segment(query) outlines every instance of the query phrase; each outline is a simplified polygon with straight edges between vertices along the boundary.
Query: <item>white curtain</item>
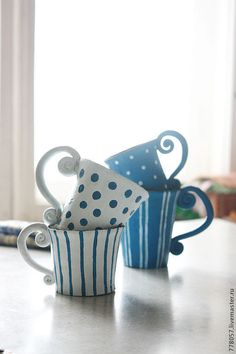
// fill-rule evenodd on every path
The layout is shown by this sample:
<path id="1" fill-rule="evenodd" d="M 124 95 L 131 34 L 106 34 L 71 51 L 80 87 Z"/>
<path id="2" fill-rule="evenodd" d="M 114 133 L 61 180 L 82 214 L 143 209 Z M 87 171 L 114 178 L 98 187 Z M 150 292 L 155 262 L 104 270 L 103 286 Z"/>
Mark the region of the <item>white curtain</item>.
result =
<path id="1" fill-rule="evenodd" d="M 0 194 L 1 198 L 0 209 L 0 219 L 19 218 L 25 219 L 30 218 L 31 211 L 34 209 L 35 202 L 34 195 L 33 158 L 34 154 L 33 143 L 33 71 L 34 45 L 34 0 L 1 0 L 1 82 L 1 96 L 0 101 L 1 105 L 0 128 Z"/>

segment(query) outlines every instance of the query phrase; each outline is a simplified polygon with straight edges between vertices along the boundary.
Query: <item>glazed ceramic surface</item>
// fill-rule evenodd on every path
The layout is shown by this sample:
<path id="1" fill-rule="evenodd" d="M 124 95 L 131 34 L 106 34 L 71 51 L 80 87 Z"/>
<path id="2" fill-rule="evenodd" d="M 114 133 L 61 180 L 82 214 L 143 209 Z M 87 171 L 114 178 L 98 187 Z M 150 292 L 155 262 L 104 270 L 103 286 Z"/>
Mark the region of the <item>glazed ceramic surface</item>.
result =
<path id="1" fill-rule="evenodd" d="M 48 284 L 56 283 L 57 292 L 61 294 L 73 296 L 92 296 L 109 294 L 115 290 L 115 275 L 117 256 L 122 228 L 112 228 L 105 230 L 81 231 L 70 231 L 48 228 L 45 224 L 35 223 L 25 228 L 20 234 L 18 240 L 18 249 L 25 260 L 29 265 L 45 274 L 44 281 Z M 53 255 L 54 265 L 54 271 L 50 270 L 35 262 L 31 257 L 26 246 L 26 238 L 33 232 L 38 232 L 36 238 L 36 242 L 39 246 L 44 247 L 50 244 Z"/>
<path id="2" fill-rule="evenodd" d="M 198 234 L 207 228 L 213 220 L 213 210 L 210 202 L 206 194 L 196 187 L 189 186 L 182 189 L 165 191 L 150 191 L 148 200 L 144 202 L 127 223 L 122 238 L 122 246 L 124 262 L 126 266 L 137 268 L 159 268 L 166 267 L 168 262 L 169 252 L 178 255 L 182 253 L 183 249 L 183 244 L 179 241 Z M 177 205 L 185 209 L 193 208 L 196 201 L 194 194 L 199 196 L 205 206 L 207 217 L 204 223 L 196 229 L 171 239 L 173 226 L 175 219 L 176 209 Z"/>
<path id="3" fill-rule="evenodd" d="M 148 198 L 148 193 L 141 187 L 132 181 L 101 165 L 89 160 L 84 159 L 80 159 L 80 155 L 76 151 L 69 147 L 58 147 L 47 152 L 41 159 L 38 164 L 36 171 L 36 180 L 38 187 L 42 194 L 53 207 L 47 210 L 44 215 L 44 222 L 50 225 L 57 225 L 57 228 L 65 230 L 92 230 L 96 228 L 102 228 L 116 227 L 126 223 L 130 216 L 135 212 L 142 202 Z M 59 171 L 65 175 L 77 175 L 77 181 L 72 194 L 64 206 L 59 203 L 56 198 L 52 195 L 47 187 L 44 176 L 44 172 L 47 161 L 56 154 L 61 152 L 65 152 L 71 155 L 60 160 L 58 165 Z"/>
<path id="4" fill-rule="evenodd" d="M 175 189 L 180 187 L 180 181 L 174 178 L 182 169 L 187 159 L 188 151 L 187 143 L 184 137 L 176 131 L 165 131 L 159 135 L 157 139 L 130 148 L 106 159 L 105 161 L 111 169 L 128 178 L 142 186 L 148 190 L 158 190 Z M 174 149 L 175 145 L 171 138 L 173 138 L 180 143 L 182 150 L 182 155 L 179 163 L 169 177 L 167 178 L 162 167 L 158 154 L 164 154 L 171 153 Z"/>

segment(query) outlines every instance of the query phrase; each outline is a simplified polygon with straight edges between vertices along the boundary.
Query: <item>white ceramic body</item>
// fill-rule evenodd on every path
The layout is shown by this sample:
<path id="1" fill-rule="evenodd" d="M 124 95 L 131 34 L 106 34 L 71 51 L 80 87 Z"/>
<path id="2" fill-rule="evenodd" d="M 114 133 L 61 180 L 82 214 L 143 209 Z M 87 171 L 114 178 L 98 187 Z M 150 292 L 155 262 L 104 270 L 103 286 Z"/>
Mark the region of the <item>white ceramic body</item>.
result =
<path id="1" fill-rule="evenodd" d="M 148 198 L 148 192 L 144 189 L 134 182 L 101 165 L 89 160 L 84 159 L 80 159 L 80 155 L 76 151 L 69 147 L 58 147 L 47 152 L 39 161 L 36 171 L 36 181 L 39 189 L 43 195 L 53 207 L 45 212 L 44 218 L 45 224 L 52 225 L 59 229 L 68 230 L 92 230 L 98 227 L 102 229 L 124 225 L 139 206 L 144 201 Z M 73 192 L 64 206 L 60 204 L 50 192 L 47 187 L 44 176 L 44 172 L 47 161 L 56 154 L 61 152 L 65 152 L 71 155 L 71 157 L 65 157 L 60 160 L 58 164 L 59 171 L 65 175 L 77 175 L 77 181 Z"/>
<path id="2" fill-rule="evenodd" d="M 135 212 L 142 202 L 148 198 L 148 193 L 138 185 L 128 179 L 123 177 L 101 165 L 89 160 L 80 160 L 77 184 L 72 195 L 69 200 L 64 206 L 61 217 L 61 220 L 58 229 L 64 229 L 89 230 L 99 227 L 103 229 L 118 225 L 125 224 L 133 213 Z"/>
<path id="3" fill-rule="evenodd" d="M 78 231 L 60 230 L 49 228 L 45 225 L 40 223 L 35 223 L 25 228 L 20 234 L 18 238 L 18 248 L 21 254 L 27 263 L 34 268 L 46 274 L 44 279 L 47 284 L 56 283 L 57 292 L 64 295 L 77 296 L 92 296 L 109 294 L 115 290 L 115 274 L 118 250 L 119 246 L 121 233 L 123 229 L 122 227 L 104 230 Z M 54 271 L 48 269 L 36 263 L 30 256 L 26 246 L 26 238 L 33 232 L 40 232 L 36 237 L 37 244 L 44 247 L 51 243 L 54 265 Z"/>

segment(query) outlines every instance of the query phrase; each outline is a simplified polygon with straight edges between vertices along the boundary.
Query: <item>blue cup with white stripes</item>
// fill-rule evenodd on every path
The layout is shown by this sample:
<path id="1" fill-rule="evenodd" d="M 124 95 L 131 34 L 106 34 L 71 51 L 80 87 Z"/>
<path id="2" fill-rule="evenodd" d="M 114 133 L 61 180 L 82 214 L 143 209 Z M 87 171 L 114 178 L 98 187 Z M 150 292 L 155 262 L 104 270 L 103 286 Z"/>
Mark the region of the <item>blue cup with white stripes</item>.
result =
<path id="1" fill-rule="evenodd" d="M 180 181 L 174 178 L 182 169 L 186 163 L 188 152 L 188 148 L 186 140 L 179 132 L 168 130 L 161 133 L 156 139 L 130 148 L 110 157 L 105 160 L 110 169 L 115 171 L 121 175 L 135 182 L 147 190 L 163 190 L 180 188 Z M 161 154 L 165 154 L 170 153 L 174 150 L 176 141 L 180 145 L 182 154 L 179 162 L 170 176 L 167 177 L 163 169 L 159 156 Z"/>
<path id="2" fill-rule="evenodd" d="M 105 229 L 72 231 L 70 230 L 60 230 L 51 228 L 42 223 L 35 223 L 28 226 L 22 230 L 18 238 L 18 248 L 25 261 L 33 268 L 45 274 L 44 279 L 45 283 L 49 285 L 55 283 L 57 292 L 64 295 L 77 296 L 92 296 L 109 294 L 115 291 L 115 276 L 117 257 L 121 234 L 123 230 L 123 227 Z M 26 241 L 30 234 L 37 232 L 35 239 L 36 244 L 43 248 L 50 245 L 53 257 L 54 270 L 50 270 L 34 261 L 30 255 L 26 245 Z"/>
<path id="3" fill-rule="evenodd" d="M 128 221 L 122 235 L 122 249 L 125 266 L 137 268 L 160 268 L 167 267 L 169 254 L 170 252 L 175 255 L 181 254 L 184 248 L 183 244 L 180 241 L 198 234 L 205 230 L 211 223 L 213 219 L 213 208 L 206 194 L 197 187 L 189 186 L 181 189 L 164 191 L 149 191 L 149 197 L 147 201 L 143 202 L 139 208 Z M 184 209 L 189 209 L 193 208 L 196 202 L 196 195 L 200 198 L 206 209 L 206 218 L 202 225 L 196 229 L 181 235 L 177 236 L 172 239 L 172 231 L 175 219 L 176 211 L 177 206 Z"/>

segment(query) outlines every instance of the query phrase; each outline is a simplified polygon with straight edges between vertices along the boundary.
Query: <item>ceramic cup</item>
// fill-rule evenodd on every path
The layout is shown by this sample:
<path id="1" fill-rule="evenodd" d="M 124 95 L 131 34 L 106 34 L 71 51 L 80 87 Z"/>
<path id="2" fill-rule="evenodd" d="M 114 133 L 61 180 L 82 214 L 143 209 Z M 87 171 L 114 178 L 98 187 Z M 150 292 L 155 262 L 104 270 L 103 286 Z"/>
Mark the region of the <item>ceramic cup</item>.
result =
<path id="1" fill-rule="evenodd" d="M 165 191 L 150 191 L 148 200 L 144 202 L 127 223 L 122 236 L 122 249 L 124 262 L 126 266 L 137 268 L 159 268 L 166 267 L 168 262 L 169 252 L 176 255 L 182 254 L 183 249 L 183 245 L 180 241 L 198 234 L 207 228 L 213 220 L 213 208 L 206 194 L 196 187 L 189 186 L 181 189 Z M 194 194 L 200 197 L 206 209 L 206 220 L 201 226 L 194 230 L 171 239 L 173 226 L 175 219 L 177 205 L 182 208 L 186 209 L 190 209 L 194 207 L 196 200 Z"/>
<path id="2" fill-rule="evenodd" d="M 25 261 L 31 266 L 37 270 L 45 274 L 44 279 L 45 283 L 49 285 L 56 282 L 56 288 L 58 293 L 72 296 L 92 296 L 108 294 L 113 292 L 115 288 L 115 275 L 117 256 L 120 239 L 123 227 L 106 229 L 107 230 L 73 231 L 59 230 L 48 227 L 44 224 L 40 223 L 34 223 L 22 230 L 18 238 L 18 248 Z M 26 240 L 32 232 L 37 232 L 35 240 L 39 246 L 45 247 L 51 244 L 51 249 L 53 256 L 54 266 L 54 270 L 50 270 L 40 265 L 31 258 L 26 245 Z"/>
<path id="3" fill-rule="evenodd" d="M 116 227 L 127 222 L 129 218 L 135 211 L 140 206 L 141 202 L 148 198 L 148 193 L 137 184 L 109 169 L 92 161 L 80 158 L 79 154 L 71 148 L 67 147 L 58 147 L 47 152 L 39 162 L 36 171 L 36 181 L 39 189 L 48 202 L 52 204 L 53 208 L 46 211 L 44 215 L 44 221 L 49 225 L 57 225 L 57 228 L 65 230 L 92 230 L 96 228 L 103 228 Z M 47 162 L 51 157 L 60 152 L 66 152 L 70 154 L 70 157 L 65 157 L 60 160 L 58 165 L 59 171 L 65 175 L 77 175 L 77 181 L 74 190 L 67 203 L 63 207 L 48 190 L 44 177 L 44 170 Z"/>
<path id="4" fill-rule="evenodd" d="M 120 174 L 134 181 L 148 190 L 156 190 L 175 189 L 180 187 L 180 181 L 174 178 L 184 166 L 187 159 L 188 150 L 187 143 L 184 137 L 180 134 L 178 132 L 169 130 L 160 134 L 157 139 L 151 141 L 131 148 L 106 159 L 105 161 L 110 168 Z M 169 137 L 173 137 L 180 142 L 182 149 L 182 156 L 180 164 L 179 164 L 168 179 L 166 177 L 160 162 L 157 152 L 164 154 L 172 152 L 174 148 L 174 142 Z"/>

